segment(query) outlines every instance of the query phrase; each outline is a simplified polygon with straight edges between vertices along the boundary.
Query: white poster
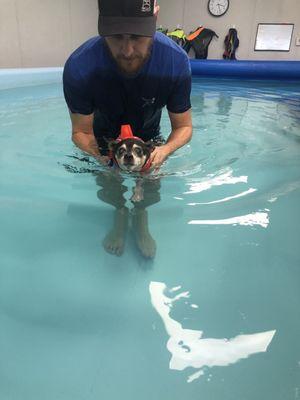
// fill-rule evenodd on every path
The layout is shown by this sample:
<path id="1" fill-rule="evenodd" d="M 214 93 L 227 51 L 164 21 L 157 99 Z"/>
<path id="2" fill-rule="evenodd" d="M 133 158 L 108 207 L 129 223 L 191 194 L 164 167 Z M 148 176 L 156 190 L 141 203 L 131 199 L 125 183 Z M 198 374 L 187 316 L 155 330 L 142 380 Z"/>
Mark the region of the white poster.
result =
<path id="1" fill-rule="evenodd" d="M 255 50 L 262 51 L 289 51 L 291 42 L 294 24 L 258 24 L 257 34 L 256 37 Z"/>

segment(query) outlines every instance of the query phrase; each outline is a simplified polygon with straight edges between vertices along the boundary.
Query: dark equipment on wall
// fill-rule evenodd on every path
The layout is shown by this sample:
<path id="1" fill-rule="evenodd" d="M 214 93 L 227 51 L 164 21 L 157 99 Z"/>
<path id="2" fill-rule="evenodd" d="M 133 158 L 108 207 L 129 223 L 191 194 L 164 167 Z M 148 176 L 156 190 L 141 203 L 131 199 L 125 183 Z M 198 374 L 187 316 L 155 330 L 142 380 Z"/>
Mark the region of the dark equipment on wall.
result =
<path id="1" fill-rule="evenodd" d="M 196 59 L 206 59 L 208 54 L 208 48 L 210 43 L 214 36 L 219 37 L 215 32 L 209 29 L 205 28 L 201 26 L 196 29 L 196 30 L 192 32 L 186 37 L 186 41 L 184 47 L 185 50 L 188 54 L 191 48 L 194 50 Z"/>
<path id="2" fill-rule="evenodd" d="M 223 59 L 237 60 L 236 59 L 235 52 L 239 45 L 239 40 L 237 34 L 237 30 L 233 28 L 230 28 L 228 33 L 225 38 L 224 42 L 225 46 L 225 50 L 223 54 Z"/>

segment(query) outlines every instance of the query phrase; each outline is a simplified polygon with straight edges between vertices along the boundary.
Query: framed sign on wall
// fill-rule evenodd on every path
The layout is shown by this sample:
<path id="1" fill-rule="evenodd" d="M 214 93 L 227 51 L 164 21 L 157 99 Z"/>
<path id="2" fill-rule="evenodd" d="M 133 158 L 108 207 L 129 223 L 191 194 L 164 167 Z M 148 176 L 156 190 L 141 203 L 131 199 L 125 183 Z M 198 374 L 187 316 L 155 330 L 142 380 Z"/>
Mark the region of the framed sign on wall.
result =
<path id="1" fill-rule="evenodd" d="M 284 24 L 274 23 L 276 24 L 268 23 L 259 23 L 257 29 L 256 39 L 255 44 L 255 51 L 289 51 L 294 27 L 294 24 Z"/>

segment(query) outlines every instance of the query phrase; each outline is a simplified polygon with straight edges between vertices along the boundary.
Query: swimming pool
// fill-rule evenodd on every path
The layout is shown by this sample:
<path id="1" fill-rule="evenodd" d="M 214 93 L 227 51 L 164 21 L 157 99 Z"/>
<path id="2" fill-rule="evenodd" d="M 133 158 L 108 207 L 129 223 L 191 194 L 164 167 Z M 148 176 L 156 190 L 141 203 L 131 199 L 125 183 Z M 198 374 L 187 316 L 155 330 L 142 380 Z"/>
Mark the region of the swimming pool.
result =
<path id="1" fill-rule="evenodd" d="M 195 134 L 191 143 L 171 157 L 161 171 L 161 201 L 149 208 L 150 230 L 157 243 L 157 253 L 153 262 L 146 261 L 139 255 L 130 232 L 123 257 L 116 257 L 104 252 L 101 243 L 112 223 L 112 207 L 98 200 L 95 173 L 98 167 L 92 161 L 75 159 L 81 155 L 70 142 L 70 125 L 58 76 L 51 82 L 47 73 L 44 80 L 33 83 L 30 77 L 20 87 L 15 81 L 0 92 L 0 142 L 1 146 L 0 209 L 1 230 L 0 301 L 0 398 L 4 400 L 30 400 L 159 399 L 292 400 L 300 398 L 299 248 L 300 160 L 300 84 L 294 82 L 218 80 L 194 78 L 192 98 Z M 168 118 L 163 114 L 162 132 L 169 133 Z M 125 183 L 132 187 L 130 176 Z"/>

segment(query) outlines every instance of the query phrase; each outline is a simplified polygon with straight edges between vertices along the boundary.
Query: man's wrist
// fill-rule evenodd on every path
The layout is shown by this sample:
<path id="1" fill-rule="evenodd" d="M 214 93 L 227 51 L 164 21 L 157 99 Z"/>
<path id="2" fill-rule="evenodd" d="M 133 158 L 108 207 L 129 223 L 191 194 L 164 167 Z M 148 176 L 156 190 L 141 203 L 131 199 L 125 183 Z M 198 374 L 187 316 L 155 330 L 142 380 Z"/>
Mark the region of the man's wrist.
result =
<path id="1" fill-rule="evenodd" d="M 173 153 L 180 148 L 184 146 L 190 141 L 192 134 L 192 129 L 189 127 L 183 127 L 172 131 L 165 145 L 169 155 Z"/>
<path id="2" fill-rule="evenodd" d="M 168 157 L 170 155 L 178 149 L 173 145 L 171 144 L 173 143 L 168 143 L 168 142 L 164 144 L 163 147 Z"/>
<path id="3" fill-rule="evenodd" d="M 85 132 L 77 132 L 72 134 L 72 139 L 75 145 L 83 151 L 89 154 L 94 157 L 100 156 L 100 150 L 97 142 L 94 136 L 94 135 L 83 133 Z"/>

